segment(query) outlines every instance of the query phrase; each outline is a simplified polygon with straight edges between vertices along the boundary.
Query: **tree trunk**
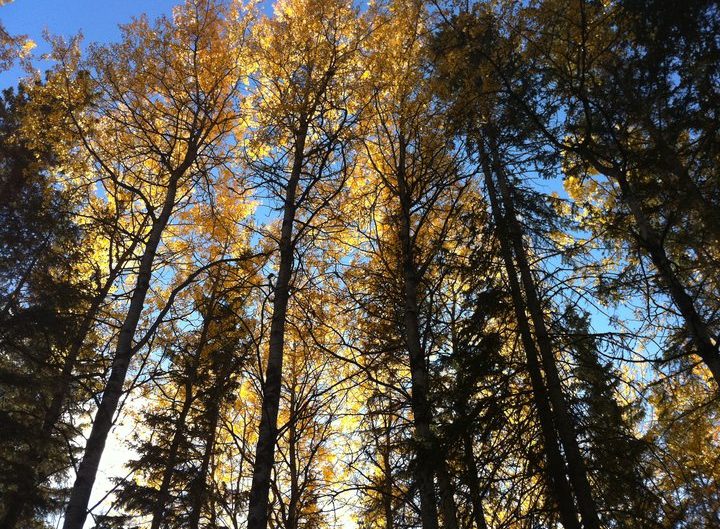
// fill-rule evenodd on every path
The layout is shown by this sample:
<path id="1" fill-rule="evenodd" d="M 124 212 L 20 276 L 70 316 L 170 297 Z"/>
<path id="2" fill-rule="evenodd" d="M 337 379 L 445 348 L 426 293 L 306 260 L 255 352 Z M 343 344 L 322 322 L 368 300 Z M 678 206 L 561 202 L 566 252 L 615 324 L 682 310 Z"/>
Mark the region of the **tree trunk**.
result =
<path id="1" fill-rule="evenodd" d="M 178 180 L 191 164 L 187 162 L 171 176 L 161 213 L 153 224 L 139 267 L 135 286 L 127 313 L 120 330 L 110 376 L 106 384 L 92 427 L 70 496 L 64 517 L 63 529 L 82 529 L 87 515 L 88 504 L 105 444 L 113 423 L 113 418 L 118 406 L 129 365 L 134 352 L 133 347 L 133 339 L 144 305 L 150 282 L 153 264 L 162 235 L 174 208 Z"/>
<path id="2" fill-rule="evenodd" d="M 452 483 L 446 460 L 443 456 L 438 456 L 437 471 L 438 487 L 439 491 L 443 525 L 444 529 L 458 529 L 458 524 L 456 508 L 454 497 L 454 492 Z"/>
<path id="3" fill-rule="evenodd" d="M 553 413 L 550 405 L 548 391 L 543 380 L 538 358 L 539 354 L 531 332 L 524 300 L 512 254 L 510 238 L 506 221 L 500 207 L 492 176 L 491 164 L 487 154 L 481 149 L 481 160 L 492 214 L 498 231 L 500 247 L 511 292 L 518 329 L 526 356 L 527 366 L 545 449 L 548 475 L 551 489 L 556 500 L 561 521 L 565 529 L 580 529 L 580 524 L 576 514 L 572 493 L 567 477 L 567 471 L 560 449 L 557 433 L 554 426 Z"/>
<path id="4" fill-rule="evenodd" d="M 275 447 L 277 438 L 277 420 L 281 391 L 285 325 L 289 299 L 294 256 L 293 230 L 296 211 L 296 193 L 304 160 L 304 151 L 308 128 L 308 124 L 304 122 L 297 136 L 292 171 L 287 185 L 280 239 L 280 260 L 276 284 L 273 290 L 274 295 L 268 359 L 263 387 L 263 396 L 261 418 L 255 454 L 255 462 L 249 500 L 247 529 L 266 529 L 268 522 L 268 505 L 271 474 L 274 462 Z"/>
<path id="5" fill-rule="evenodd" d="M 391 444 L 390 437 L 390 429 L 388 424 L 385 431 L 385 446 L 380 448 L 383 467 L 384 476 L 382 488 L 383 488 L 382 500 L 383 506 L 383 511 L 385 519 L 385 529 L 394 529 L 393 504 L 393 490 L 392 471 L 390 457 Z"/>
<path id="6" fill-rule="evenodd" d="M 636 223 L 640 246 L 646 251 L 657 271 L 662 283 L 666 286 L 673 302 L 680 313 L 697 353 L 710 371 L 716 383 L 720 387 L 720 345 L 716 336 L 714 336 L 705 320 L 696 309 L 694 302 L 675 272 L 663 244 L 661 235 L 653 228 L 631 187 L 622 169 L 602 163 L 589 148 L 579 148 L 577 153 L 588 161 L 594 169 L 612 179 L 619 185 L 621 195 Z"/>
<path id="7" fill-rule="evenodd" d="M 546 327 L 543 309 L 538 296 L 535 281 L 531 272 L 523 241 L 522 229 L 517 219 L 514 207 L 514 199 L 504 172 L 498 161 L 496 147 L 492 146 L 492 160 L 494 172 L 498 181 L 510 237 L 515 253 L 528 309 L 533 325 L 547 384 L 549 398 L 554 412 L 554 416 L 560 439 L 566 456 L 568 473 L 585 529 L 599 529 L 600 525 L 597 508 L 588 479 L 586 467 L 578 444 L 576 434 L 564 395 L 551 341 Z"/>
<path id="8" fill-rule="evenodd" d="M 211 317 L 206 316 L 200 336 L 195 358 L 185 381 L 185 393 L 181 410 L 175 422 L 174 432 L 156 503 L 153 509 L 151 525 L 151 529 L 159 529 L 164 520 L 167 503 L 169 499 L 169 490 L 177 462 L 177 457 L 181 442 L 185 434 L 185 425 L 194 400 L 193 392 L 198 366 L 209 330 Z M 210 304 L 215 302 L 211 297 Z M 213 288 L 213 297 L 215 290 Z"/>
<path id="9" fill-rule="evenodd" d="M 120 273 L 123 265 L 134 250 L 137 244 L 137 239 L 124 252 L 116 266 L 110 272 L 102 287 L 94 296 L 88 309 L 83 316 L 79 329 L 71 343 L 60 372 L 58 382 L 51 396 L 50 404 L 44 415 L 39 438 L 33 454 L 29 457 L 30 474 L 29 478 L 22 478 L 24 485 L 18 487 L 16 493 L 8 495 L 6 499 L 7 508 L 6 513 L 0 524 L 0 529 L 14 529 L 21 520 L 27 515 L 26 510 L 29 499 L 40 483 L 38 468 L 45 458 L 55 428 L 62 415 L 62 411 L 72 382 L 72 374 L 76 367 L 80 352 L 96 318 L 102 304 Z"/>
<path id="10" fill-rule="evenodd" d="M 434 484 L 434 477 L 436 469 L 435 461 L 437 444 L 431 429 L 432 413 L 428 399 L 429 386 L 425 354 L 421 345 L 418 300 L 418 291 L 419 281 L 411 239 L 409 194 L 405 180 L 405 148 L 403 144 L 399 148 L 399 159 L 397 171 L 398 191 L 401 208 L 399 237 L 402 251 L 402 264 L 404 296 L 404 313 L 403 332 L 408 351 L 411 374 L 411 404 L 416 440 L 415 477 L 420 496 L 422 529 L 438 529 L 437 499 Z"/>
<path id="11" fill-rule="evenodd" d="M 225 388 L 224 381 L 229 374 L 225 368 L 216 382 L 216 391 L 212 392 L 209 412 L 208 431 L 199 473 L 197 477 L 191 492 L 192 496 L 192 501 L 188 525 L 189 529 L 199 529 L 199 525 L 206 494 L 209 469 L 210 462 L 215 445 L 217 434 L 217 426 L 219 419 L 221 406 L 221 402 Z"/>
<path id="12" fill-rule="evenodd" d="M 710 371 L 717 384 L 720 386 L 720 352 L 718 348 L 717 338 L 713 336 L 707 323 L 698 312 L 691 296 L 686 290 L 674 270 L 672 264 L 662 243 L 662 238 L 653 228 L 645 215 L 641 205 L 637 200 L 624 174 L 617 172 L 615 178 L 619 185 L 622 197 L 627 204 L 636 222 L 641 246 L 646 250 L 662 281 L 668 289 L 670 296 L 684 320 L 686 328 L 696 348 L 698 354 Z"/>
<path id="13" fill-rule="evenodd" d="M 465 468 L 464 477 L 470 493 L 473 519 L 475 523 L 476 529 L 488 529 L 485 517 L 482 503 L 483 497 L 478 476 L 478 471 L 473 451 L 472 439 L 466 430 L 463 434 L 463 460 Z"/>
<path id="14" fill-rule="evenodd" d="M 290 497 L 288 506 L 287 523 L 286 529 L 297 529 L 299 518 L 299 505 L 300 495 L 298 473 L 298 461 L 297 446 L 298 438 L 296 421 L 291 419 L 288 428 L 288 451 L 290 479 Z M 290 390 L 290 409 L 293 415 L 297 412 L 296 407 L 295 376 Z"/>

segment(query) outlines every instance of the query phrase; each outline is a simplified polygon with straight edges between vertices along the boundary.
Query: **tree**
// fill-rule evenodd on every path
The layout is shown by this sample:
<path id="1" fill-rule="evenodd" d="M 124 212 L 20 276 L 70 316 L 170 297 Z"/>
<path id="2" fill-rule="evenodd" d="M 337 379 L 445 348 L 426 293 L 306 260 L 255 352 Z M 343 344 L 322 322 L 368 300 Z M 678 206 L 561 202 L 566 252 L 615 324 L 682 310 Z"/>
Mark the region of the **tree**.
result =
<path id="1" fill-rule="evenodd" d="M 376 194 L 365 200 L 369 223 L 361 227 L 368 238 L 367 257 L 371 267 L 380 267 L 387 281 L 379 287 L 392 296 L 386 302 L 397 311 L 393 316 L 406 351 L 411 383 L 410 395 L 415 435 L 414 476 L 420 499 L 420 515 L 424 529 L 438 527 L 438 503 L 446 527 L 457 527 L 452 491 L 440 472 L 444 465 L 436 455 L 439 446 L 433 430 L 433 405 L 430 399 L 431 384 L 428 361 L 431 352 L 427 349 L 430 314 L 425 304 L 433 289 L 429 271 L 445 244 L 457 221 L 457 205 L 464 191 L 467 179 L 461 168 L 463 156 L 453 147 L 451 137 L 445 133 L 442 112 L 422 71 L 424 56 L 423 35 L 426 30 L 427 13 L 419 3 L 398 3 L 378 7 L 378 28 L 371 43 L 374 51 L 369 71 L 376 90 L 366 118 L 364 145 L 365 153 L 357 180 L 363 185 L 377 188 Z M 436 476 L 440 490 L 439 498 L 435 490 Z"/>
<path id="2" fill-rule="evenodd" d="M 264 19 L 258 27 L 254 55 L 258 68 L 252 77 L 257 92 L 250 100 L 257 112 L 248 146 L 251 166 L 257 171 L 262 186 L 277 205 L 282 217 L 279 233 L 267 234 L 275 242 L 279 255 L 276 278 L 272 284 L 272 313 L 265 374 L 262 387 L 263 398 L 248 514 L 248 529 L 266 529 L 268 522 L 268 499 L 278 433 L 277 420 L 281 394 L 286 320 L 295 276 L 304 264 L 299 258 L 322 229 L 322 212 L 332 204 L 340 191 L 346 178 L 347 161 L 346 145 L 349 127 L 356 119 L 357 107 L 350 98 L 348 88 L 359 75 L 356 64 L 358 39 L 363 29 L 355 25 L 354 11 L 349 2 L 287 1 L 277 3 L 275 19 Z"/>
<path id="3" fill-rule="evenodd" d="M 208 510 L 210 497 L 216 493 L 210 486 L 222 417 L 226 414 L 238 387 L 241 374 L 249 361 L 251 340 L 247 335 L 247 328 L 237 320 L 237 315 L 244 312 L 249 289 L 237 280 L 243 277 L 230 266 L 218 266 L 211 271 L 205 284 L 210 290 L 205 292 L 196 287 L 193 293 L 193 313 L 200 316 L 200 325 L 191 331 L 186 330 L 187 321 L 168 329 L 167 344 L 160 347 L 169 349 L 162 361 L 171 363 L 165 375 L 155 374 L 156 384 L 162 384 L 161 399 L 143 412 L 142 423 L 152 429 L 136 440 L 135 451 L 141 456 L 127 465 L 134 475 L 120 483 L 121 489 L 117 494 L 118 502 L 126 507 L 133 516 L 149 515 L 151 529 L 169 526 L 198 528 L 202 517 Z"/>
<path id="4" fill-rule="evenodd" d="M 240 18 L 240 28 L 226 25 L 225 8 L 213 2 L 189 2 L 175 12 L 173 20 L 161 17 L 153 27 L 143 18 L 125 27 L 122 45 L 94 48 L 87 66 L 81 66 L 75 61 L 64 64 L 67 82 L 74 69 L 83 68 L 76 75 L 84 79 L 92 71 L 91 86 L 99 92 L 99 120 L 90 136 L 86 127 L 89 118 L 74 117 L 75 127 L 99 173 L 126 192 L 127 199 L 140 205 L 137 215 L 148 219 L 133 291 L 117 340 L 110 373 L 93 424 L 65 514 L 64 527 L 80 529 L 87 515 L 87 506 L 104 446 L 118 406 L 129 364 L 137 349 L 133 341 L 144 306 L 158 250 L 170 219 L 213 169 L 227 162 L 230 155 L 227 139 L 238 121 L 233 102 L 239 86 L 234 72 L 240 58 L 245 19 Z M 236 44 L 229 47 L 222 39 L 224 35 Z"/>

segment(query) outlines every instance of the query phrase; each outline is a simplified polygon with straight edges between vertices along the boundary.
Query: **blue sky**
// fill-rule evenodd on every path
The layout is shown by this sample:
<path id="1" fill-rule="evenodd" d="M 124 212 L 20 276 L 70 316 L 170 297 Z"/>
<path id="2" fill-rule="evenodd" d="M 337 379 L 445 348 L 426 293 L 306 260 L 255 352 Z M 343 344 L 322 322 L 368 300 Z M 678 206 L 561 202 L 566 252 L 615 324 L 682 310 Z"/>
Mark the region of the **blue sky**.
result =
<path id="1" fill-rule="evenodd" d="M 152 18 L 162 14 L 169 14 L 172 8 L 179 0 L 15 0 L 10 3 L 0 7 L 0 20 L 11 35 L 26 34 L 38 44 L 36 51 L 45 52 L 48 48 L 43 41 L 42 32 L 47 29 L 54 34 L 70 36 L 82 30 L 86 43 L 95 41 L 102 42 L 117 41 L 120 35 L 118 24 L 129 22 L 135 16 L 146 13 Z M 22 73 L 17 67 L 9 71 L 0 73 L 0 89 L 15 85 Z"/>

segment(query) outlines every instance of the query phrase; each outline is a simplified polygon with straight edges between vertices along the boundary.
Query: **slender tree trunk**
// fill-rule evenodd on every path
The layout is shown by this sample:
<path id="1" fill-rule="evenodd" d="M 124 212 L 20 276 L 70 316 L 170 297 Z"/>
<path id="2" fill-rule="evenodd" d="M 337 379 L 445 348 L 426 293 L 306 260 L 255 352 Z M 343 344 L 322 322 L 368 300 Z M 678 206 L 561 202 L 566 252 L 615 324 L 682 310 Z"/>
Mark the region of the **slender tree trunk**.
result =
<path id="1" fill-rule="evenodd" d="M 288 429 L 288 440 L 290 483 L 290 498 L 288 506 L 287 523 L 286 529 L 297 529 L 299 516 L 298 514 L 299 494 L 297 450 L 297 431 L 296 422 L 291 419 Z M 290 389 L 290 410 L 294 415 L 296 404 L 295 380 L 293 380 L 293 385 Z"/>
<path id="2" fill-rule="evenodd" d="M 63 529 L 82 529 L 87 515 L 88 504 L 105 444 L 113 423 L 113 418 L 123 392 L 123 387 L 131 359 L 134 353 L 133 340 L 149 288 L 153 264 L 162 235 L 174 208 L 178 181 L 191 163 L 187 160 L 171 177 L 161 212 L 152 228 L 141 259 L 135 286 L 131 299 L 129 308 L 120 330 L 110 375 L 101 399 L 70 496 L 65 515 Z"/>
<path id="3" fill-rule="evenodd" d="M 473 450 L 472 438 L 466 430 L 463 434 L 463 461 L 465 468 L 464 477 L 470 492 L 470 496 L 472 507 L 472 514 L 476 529 L 488 529 L 485 517 L 483 505 L 482 506 L 483 497 L 478 476 L 478 471 Z"/>
<path id="4" fill-rule="evenodd" d="M 458 524 L 456 508 L 454 497 L 454 491 L 446 460 L 442 455 L 438 455 L 437 476 L 443 525 L 444 529 L 458 529 Z"/>
<path id="5" fill-rule="evenodd" d="M 492 213 L 498 231 L 501 253 L 506 270 L 519 332 L 526 356 L 527 366 L 545 449 L 548 475 L 551 489 L 556 500 L 561 521 L 565 529 L 580 529 L 580 524 L 576 514 L 572 492 L 567 477 L 567 471 L 561 452 L 549 399 L 548 391 L 543 380 L 539 362 L 539 354 L 527 319 L 525 304 L 512 254 L 511 242 L 506 221 L 500 207 L 492 175 L 491 163 L 486 153 L 481 150 L 481 160 Z"/>
<path id="6" fill-rule="evenodd" d="M 294 257 L 293 229 L 296 211 L 296 193 L 304 160 L 304 150 L 308 128 L 308 124 L 304 122 L 297 136 L 292 171 L 287 185 L 280 239 L 280 260 L 274 293 L 268 360 L 263 387 L 263 396 L 261 417 L 255 456 L 255 462 L 249 500 L 247 529 L 266 529 L 268 522 L 268 505 L 271 474 L 274 462 L 275 447 L 277 438 L 277 420 L 281 390 L 285 327 Z"/>
<path id="7" fill-rule="evenodd" d="M 160 486 L 157 500 L 153 509 L 151 524 L 151 529 L 159 529 L 165 518 L 165 513 L 170 494 L 168 494 L 177 463 L 177 457 L 181 443 L 185 434 L 185 424 L 193 402 L 193 390 L 196 368 L 194 365 L 192 371 L 185 385 L 185 393 L 182 406 L 181 411 L 176 420 L 172 441 L 168 452 L 168 456 Z"/>
<path id="8" fill-rule="evenodd" d="M 393 494 L 392 468 L 390 458 L 391 443 L 390 436 L 390 429 L 388 424 L 385 431 L 385 446 L 380 448 L 384 474 L 383 485 L 383 496 L 382 500 L 383 504 L 383 512 L 385 519 L 385 529 L 394 529 Z"/>
<path id="9" fill-rule="evenodd" d="M 199 361 L 206 342 L 210 326 L 211 317 L 206 316 L 200 336 L 195 358 L 185 381 L 185 393 L 181 410 L 175 422 L 174 432 L 158 494 L 158 498 L 153 509 L 151 525 L 151 529 L 159 529 L 164 520 L 166 507 L 170 496 L 169 491 L 175 472 L 180 445 L 185 435 L 185 425 L 194 400 L 193 390 L 195 383 Z M 211 307 L 214 302 L 214 295 L 215 291 L 213 288 L 213 297 L 210 301 Z"/>
<path id="10" fill-rule="evenodd" d="M 402 253 L 402 264 L 404 296 L 404 314 L 403 331 L 408 351 L 411 374 L 411 405 L 417 446 L 415 465 L 415 477 L 420 496 L 421 521 L 423 529 L 438 529 L 437 498 L 434 483 L 436 469 L 435 454 L 437 443 L 431 430 L 432 412 L 428 398 L 429 386 L 426 358 L 421 344 L 418 301 L 419 280 L 411 238 L 410 217 L 410 197 L 406 186 L 405 163 L 405 147 L 401 142 L 399 149 L 399 161 L 397 171 L 398 191 L 401 209 L 399 234 Z"/>
<path id="11" fill-rule="evenodd" d="M 663 245 L 661 236 L 654 230 L 644 213 L 641 205 L 635 196 L 624 174 L 619 171 L 614 176 L 620 188 L 622 197 L 627 204 L 635 220 L 638 230 L 640 244 L 646 250 L 662 281 L 668 289 L 670 296 L 684 320 L 686 328 L 694 344 L 698 354 L 710 371 L 717 384 L 720 386 L 720 351 L 718 347 L 717 338 L 713 336 L 707 323 L 697 310 L 693 300 L 678 277 Z"/>
<path id="12" fill-rule="evenodd" d="M 224 383 L 226 378 L 229 374 L 227 369 L 224 369 L 216 383 L 215 391 L 212 392 L 209 412 L 208 431 L 199 473 L 192 489 L 192 501 L 188 525 L 189 529 L 199 529 L 199 525 L 202 512 L 205 501 L 210 462 L 215 445 L 217 434 L 217 427 L 220 415 L 221 403 L 226 387 Z"/>
<path id="13" fill-rule="evenodd" d="M 494 172 L 497 178 L 503 203 L 509 236 L 515 251 L 519 271 L 526 298 L 527 308 L 532 321 L 543 367 L 545 373 L 549 397 L 551 402 L 560 439 L 565 452 L 568 473 L 582 518 L 585 529 L 599 529 L 600 525 L 597 508 L 590 485 L 585 464 L 577 440 L 577 436 L 563 391 L 550 337 L 548 333 L 543 310 L 525 251 L 521 226 L 517 220 L 512 193 L 504 172 L 497 159 L 497 149 L 493 144 L 492 160 Z"/>

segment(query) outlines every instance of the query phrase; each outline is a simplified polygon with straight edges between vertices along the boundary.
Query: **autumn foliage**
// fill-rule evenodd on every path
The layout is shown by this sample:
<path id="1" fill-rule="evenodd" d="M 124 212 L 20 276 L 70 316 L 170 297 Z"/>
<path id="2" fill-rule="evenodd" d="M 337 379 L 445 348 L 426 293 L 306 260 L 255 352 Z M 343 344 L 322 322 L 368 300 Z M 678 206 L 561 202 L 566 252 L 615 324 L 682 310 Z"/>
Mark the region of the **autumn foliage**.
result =
<path id="1" fill-rule="evenodd" d="M 78 37 L 47 37 L 52 67 L 40 75 L 33 41 L 0 27 L 0 71 L 20 63 L 26 76 L 0 96 L 0 528 L 127 529 L 312 529 L 319 528 L 526 529 L 709 529 L 720 526 L 720 182 L 720 11 L 712 1 L 630 0 L 423 0 L 278 0 L 273 4 L 227 0 L 187 0 L 156 21 L 142 15 L 122 27 L 118 42 L 86 43 Z"/>

